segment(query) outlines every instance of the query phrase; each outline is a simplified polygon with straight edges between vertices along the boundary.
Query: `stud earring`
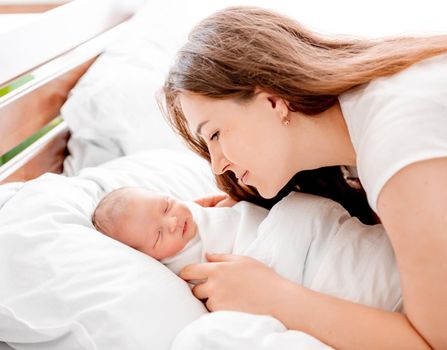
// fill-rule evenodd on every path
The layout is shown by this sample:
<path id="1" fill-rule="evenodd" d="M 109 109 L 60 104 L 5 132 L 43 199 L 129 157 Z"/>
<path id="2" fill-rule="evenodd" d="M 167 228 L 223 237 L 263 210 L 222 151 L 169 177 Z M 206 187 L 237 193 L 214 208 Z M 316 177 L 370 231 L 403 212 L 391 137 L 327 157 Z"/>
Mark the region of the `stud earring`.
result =
<path id="1" fill-rule="evenodd" d="M 290 120 L 286 119 L 284 119 L 283 122 L 284 126 L 289 126 L 290 122 Z"/>

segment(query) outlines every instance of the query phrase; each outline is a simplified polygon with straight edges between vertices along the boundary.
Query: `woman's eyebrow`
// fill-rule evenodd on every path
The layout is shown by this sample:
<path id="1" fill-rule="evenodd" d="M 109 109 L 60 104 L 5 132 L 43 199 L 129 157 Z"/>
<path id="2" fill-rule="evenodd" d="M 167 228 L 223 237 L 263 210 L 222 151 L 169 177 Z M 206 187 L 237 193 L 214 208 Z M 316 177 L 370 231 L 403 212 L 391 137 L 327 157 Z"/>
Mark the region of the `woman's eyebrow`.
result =
<path id="1" fill-rule="evenodd" d="M 198 128 L 197 126 L 196 133 L 197 135 L 201 135 L 201 130 L 204 125 L 209 122 L 208 120 L 200 123 L 199 122 Z"/>

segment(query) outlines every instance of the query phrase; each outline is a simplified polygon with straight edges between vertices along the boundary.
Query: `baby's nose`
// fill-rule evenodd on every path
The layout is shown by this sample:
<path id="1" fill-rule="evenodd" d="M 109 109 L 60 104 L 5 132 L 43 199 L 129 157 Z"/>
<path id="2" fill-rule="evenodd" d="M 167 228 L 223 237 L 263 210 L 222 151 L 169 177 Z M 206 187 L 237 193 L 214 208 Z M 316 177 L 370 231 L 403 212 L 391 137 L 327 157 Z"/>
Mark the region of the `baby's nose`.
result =
<path id="1" fill-rule="evenodd" d="M 167 224 L 168 230 L 171 234 L 172 233 L 175 231 L 178 224 L 178 218 L 176 216 L 172 216 L 172 217 L 167 218 Z"/>

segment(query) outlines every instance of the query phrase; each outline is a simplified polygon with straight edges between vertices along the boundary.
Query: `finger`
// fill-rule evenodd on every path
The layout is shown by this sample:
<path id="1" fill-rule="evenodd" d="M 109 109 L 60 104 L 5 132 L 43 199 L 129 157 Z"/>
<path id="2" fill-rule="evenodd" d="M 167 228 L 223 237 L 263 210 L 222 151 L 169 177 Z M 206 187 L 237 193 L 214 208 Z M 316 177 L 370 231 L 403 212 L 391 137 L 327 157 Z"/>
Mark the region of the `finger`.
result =
<path id="1" fill-rule="evenodd" d="M 189 283 L 193 285 L 197 285 L 205 283 L 208 279 L 206 278 L 202 279 L 189 279 L 188 282 Z"/>
<path id="2" fill-rule="evenodd" d="M 219 194 L 215 195 L 199 198 L 194 201 L 196 203 L 204 207 L 212 207 L 219 203 L 220 202 L 228 198 L 228 195 L 226 194 Z"/>
<path id="3" fill-rule="evenodd" d="M 242 256 L 230 254 L 222 254 L 210 253 L 206 253 L 205 252 L 206 258 L 209 262 L 224 262 L 237 261 L 243 259 L 244 257 Z"/>
<path id="4" fill-rule="evenodd" d="M 197 198 L 199 199 L 195 199 L 194 202 L 199 205 L 203 207 L 206 207 L 205 203 L 206 205 L 206 202 L 210 199 L 208 198 Z"/>
<path id="5" fill-rule="evenodd" d="M 208 298 L 205 303 L 205 307 L 206 307 L 208 311 L 212 312 L 213 311 L 217 311 L 215 305 L 214 300 L 212 298 Z"/>
<path id="6" fill-rule="evenodd" d="M 231 207 L 235 205 L 235 204 L 239 202 L 230 197 L 228 197 L 220 201 L 216 204 L 216 207 Z"/>
<path id="7" fill-rule="evenodd" d="M 203 300 L 209 298 L 210 294 L 209 288 L 208 288 L 207 284 L 200 284 L 192 288 L 192 291 L 195 297 L 201 300 Z"/>
<path id="8" fill-rule="evenodd" d="M 211 268 L 210 265 L 212 264 L 205 263 L 201 263 L 199 264 L 191 264 L 186 266 L 180 271 L 179 276 L 181 278 L 187 281 L 193 280 L 197 281 L 202 280 L 206 280 L 208 277 L 210 273 Z"/>

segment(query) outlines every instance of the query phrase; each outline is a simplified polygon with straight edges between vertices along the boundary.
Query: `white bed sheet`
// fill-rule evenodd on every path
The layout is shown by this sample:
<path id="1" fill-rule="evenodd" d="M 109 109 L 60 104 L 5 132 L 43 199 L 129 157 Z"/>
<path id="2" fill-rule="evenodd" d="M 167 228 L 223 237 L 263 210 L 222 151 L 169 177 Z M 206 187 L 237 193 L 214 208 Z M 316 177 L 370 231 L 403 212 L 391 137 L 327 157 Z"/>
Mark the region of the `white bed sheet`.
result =
<path id="1" fill-rule="evenodd" d="M 13 350 L 13 348 L 12 348 L 7 344 L 3 342 L 0 342 L 0 350 Z"/>
<path id="2" fill-rule="evenodd" d="M 196 350 L 200 349 L 225 350 L 288 350 L 292 349 L 307 350 L 329 350 L 334 349 L 313 337 L 303 332 L 289 330 L 280 322 L 276 319 L 269 316 L 259 315 L 230 311 L 220 311 L 212 313 L 205 314 L 184 328 L 175 339 L 170 350 Z"/>
<path id="3" fill-rule="evenodd" d="M 284 277 L 307 288 L 337 297 L 388 311 L 401 311 L 402 300 L 399 274 L 392 247 L 382 225 L 364 225 L 356 218 L 351 217 L 341 205 L 329 199 L 302 193 L 291 193 L 274 206 L 267 215 L 261 212 L 256 215 L 247 215 L 253 209 L 249 203 L 241 203 L 235 208 L 243 219 L 238 221 L 228 217 L 225 223 L 220 221 L 219 225 L 234 230 L 235 237 L 227 237 L 234 245 L 227 245 L 227 251 L 219 251 L 218 241 L 222 242 L 222 229 L 212 234 L 203 233 L 203 246 L 209 246 L 215 253 L 233 253 L 250 256 L 262 262 Z M 184 328 L 176 337 L 171 350 L 220 349 L 244 350 L 311 349 L 330 349 L 326 345 L 304 332 L 289 330 L 278 320 L 268 316 L 256 315 L 239 312 L 221 311 L 203 315 Z M 208 216 L 208 229 L 213 228 Z M 214 221 L 220 218 L 214 214 Z"/>
<path id="4" fill-rule="evenodd" d="M 179 332 L 183 336 L 195 334 L 194 321 L 207 314 L 206 308 L 192 294 L 187 284 L 158 262 L 147 256 L 97 232 L 91 222 L 91 215 L 97 203 L 105 193 L 123 185 L 129 185 L 156 188 L 179 198 L 190 199 L 216 191 L 213 178 L 207 163 L 191 153 L 182 153 L 165 150 L 154 150 L 115 160 L 96 168 L 86 168 L 76 177 L 48 174 L 29 182 L 0 186 L 0 278 L 3 282 L 0 288 L 0 341 L 5 341 L 18 350 L 75 350 L 169 349 Z M 233 325 L 250 323 L 250 314 L 233 314 L 223 322 L 218 314 L 209 325 L 225 331 L 221 345 L 229 342 L 237 334 L 231 332 Z M 289 334 L 279 322 L 268 318 L 256 323 L 255 332 L 277 331 L 267 338 L 270 345 L 283 344 L 284 334 Z M 328 349 L 325 345 L 306 335 L 290 338 L 303 349 Z M 205 330 L 206 334 L 217 341 L 213 334 Z M 252 344 L 259 338 L 253 337 Z M 235 315 L 236 320 L 228 322 Z"/>
<path id="5" fill-rule="evenodd" d="M 168 349 L 175 335 L 186 325 L 207 311 L 192 294 L 188 285 L 159 262 L 96 231 L 91 222 L 91 216 L 97 203 L 106 192 L 124 185 L 129 185 L 155 188 L 180 198 L 191 199 L 216 191 L 213 178 L 207 163 L 191 153 L 177 153 L 164 150 L 148 152 L 117 160 L 98 168 L 85 169 L 78 177 L 47 174 L 24 184 L 17 183 L 0 187 L 0 281 L 0 340 L 19 350 L 63 350 L 164 349 Z"/>

